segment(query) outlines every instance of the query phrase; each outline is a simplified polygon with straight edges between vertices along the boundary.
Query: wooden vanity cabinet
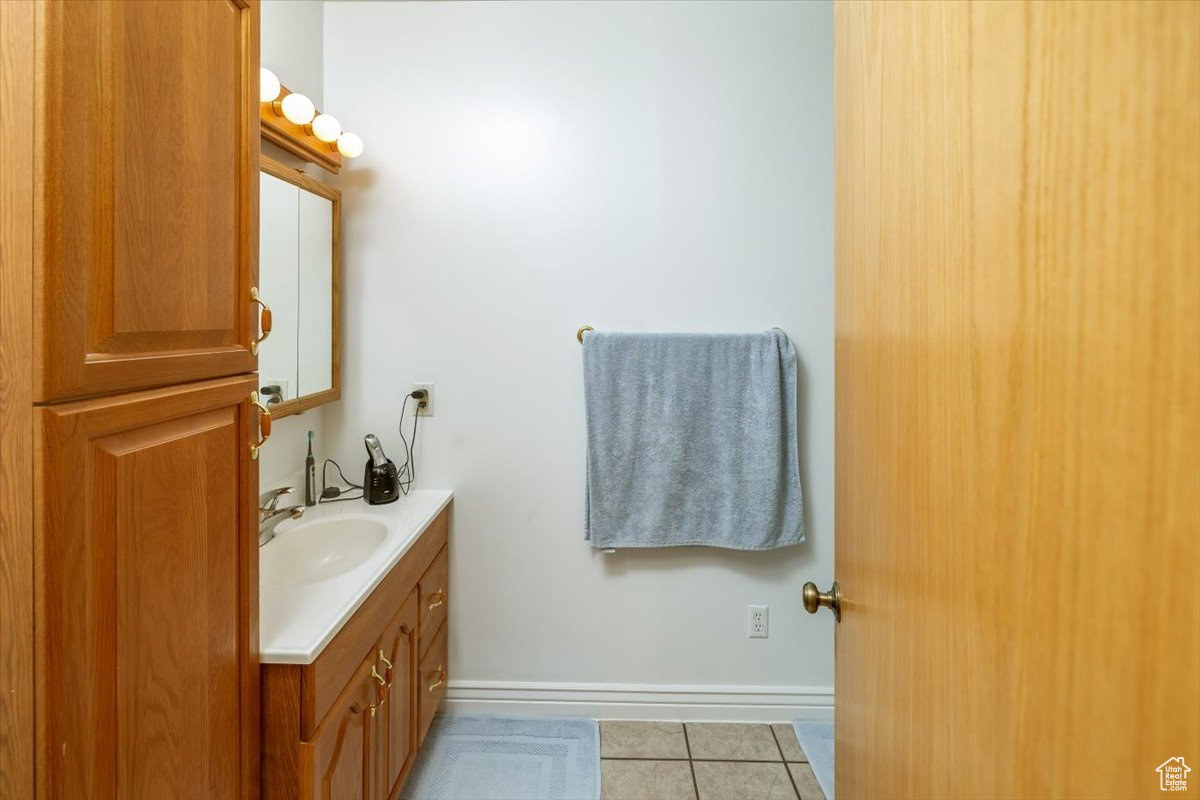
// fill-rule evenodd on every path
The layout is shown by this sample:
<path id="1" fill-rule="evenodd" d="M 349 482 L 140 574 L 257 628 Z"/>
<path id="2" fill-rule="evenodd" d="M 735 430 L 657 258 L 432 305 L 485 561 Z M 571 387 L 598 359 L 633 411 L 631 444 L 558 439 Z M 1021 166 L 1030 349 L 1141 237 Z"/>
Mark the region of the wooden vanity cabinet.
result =
<path id="1" fill-rule="evenodd" d="M 310 665 L 262 664 L 262 797 L 292 800 L 359 798 L 389 800 L 397 798 L 444 693 L 446 666 L 447 541 L 450 510 L 443 510 Z M 439 576 L 440 593 L 431 610 L 421 586 L 422 577 L 431 574 Z M 434 677 L 426 682 L 427 664 L 438 667 Z M 429 641 L 428 651 L 421 653 L 422 641 Z M 434 626 L 433 634 L 426 637 L 424 628 Z"/>

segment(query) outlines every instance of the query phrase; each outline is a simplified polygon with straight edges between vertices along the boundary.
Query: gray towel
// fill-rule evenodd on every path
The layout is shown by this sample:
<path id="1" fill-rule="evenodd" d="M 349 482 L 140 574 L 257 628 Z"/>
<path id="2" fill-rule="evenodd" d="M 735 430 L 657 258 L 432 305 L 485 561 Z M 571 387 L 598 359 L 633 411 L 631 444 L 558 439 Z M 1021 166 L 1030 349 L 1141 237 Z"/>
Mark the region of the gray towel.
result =
<path id="1" fill-rule="evenodd" d="M 785 334 L 775 330 L 757 334 L 647 334 L 588 332 L 585 337 L 583 351 L 587 429 L 587 506 L 586 537 L 596 549 L 698 545 L 744 550 L 763 550 L 799 543 L 805 538 L 798 461 L 795 353 Z"/>

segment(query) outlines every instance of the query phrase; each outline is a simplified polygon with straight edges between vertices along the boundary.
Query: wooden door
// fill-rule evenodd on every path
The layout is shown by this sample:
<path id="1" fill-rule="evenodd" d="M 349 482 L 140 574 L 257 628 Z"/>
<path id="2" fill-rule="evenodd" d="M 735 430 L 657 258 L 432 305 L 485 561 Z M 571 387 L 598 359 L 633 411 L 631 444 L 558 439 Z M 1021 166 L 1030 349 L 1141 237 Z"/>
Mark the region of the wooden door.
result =
<path id="1" fill-rule="evenodd" d="M 355 797 L 370 800 L 376 796 L 376 772 L 375 734 L 377 723 L 379 684 L 371 673 L 373 669 L 377 671 L 378 654 L 373 650 L 362 663 L 309 741 L 301 743 L 301 800 L 350 800 Z"/>
<path id="2" fill-rule="evenodd" d="M 251 516 L 257 495 L 257 466 L 248 457 L 254 419 L 248 397 L 256 385 L 254 375 L 37 409 L 35 591 L 37 789 L 41 797 L 229 797 L 256 792 L 258 756 L 257 539 Z"/>
<path id="3" fill-rule="evenodd" d="M 37 184 L 34 202 L 40 220 L 34 252 L 34 401 L 89 396 L 254 371 L 256 360 L 248 347 L 258 328 L 249 290 L 257 278 L 258 168 L 258 8 L 253 0 L 146 0 L 142 2 L 49 0 L 38 6 L 39 63 L 36 75 L 37 113 L 30 133 Z"/>
<path id="4" fill-rule="evenodd" d="M 836 8 L 836 456 L 837 572 L 844 603 L 837 639 L 837 797 L 1158 797 L 1158 765 L 1177 755 L 1200 771 L 1200 115 L 1200 4 L 1192 2 L 1032 3 L 840 2 Z"/>
<path id="5" fill-rule="evenodd" d="M 397 797 L 402 787 L 401 778 L 406 775 L 416 753 L 417 705 L 415 701 L 417 658 L 417 613 L 418 591 L 414 590 L 390 623 L 381 640 L 380 652 L 391 666 L 386 668 L 387 688 L 386 712 L 380 715 L 379 736 L 377 748 L 380 779 L 378 796 L 389 798 Z"/>

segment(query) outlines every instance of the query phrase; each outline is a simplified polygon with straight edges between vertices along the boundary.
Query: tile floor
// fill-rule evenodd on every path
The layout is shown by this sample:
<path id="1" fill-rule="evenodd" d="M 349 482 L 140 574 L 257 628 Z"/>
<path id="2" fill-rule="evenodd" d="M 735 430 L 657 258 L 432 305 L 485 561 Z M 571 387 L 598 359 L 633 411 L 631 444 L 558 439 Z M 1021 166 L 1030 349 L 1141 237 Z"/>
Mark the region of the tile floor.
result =
<path id="1" fill-rule="evenodd" d="M 789 723 L 764 724 L 601 721 L 601 800 L 824 800 L 823 794 Z"/>

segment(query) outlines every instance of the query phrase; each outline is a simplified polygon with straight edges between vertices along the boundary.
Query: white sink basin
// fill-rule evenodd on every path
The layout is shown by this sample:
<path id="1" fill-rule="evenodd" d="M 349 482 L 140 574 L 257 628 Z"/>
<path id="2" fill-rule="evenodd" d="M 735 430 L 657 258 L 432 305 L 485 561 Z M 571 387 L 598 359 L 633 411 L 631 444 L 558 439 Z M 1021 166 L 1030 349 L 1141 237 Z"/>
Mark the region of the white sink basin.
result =
<path id="1" fill-rule="evenodd" d="M 319 583 L 347 573 L 366 562 L 382 545 L 388 533 L 388 527 L 378 519 L 354 515 L 343 515 L 297 524 L 268 543 L 260 550 L 260 583 L 273 586 L 295 586 Z"/>

